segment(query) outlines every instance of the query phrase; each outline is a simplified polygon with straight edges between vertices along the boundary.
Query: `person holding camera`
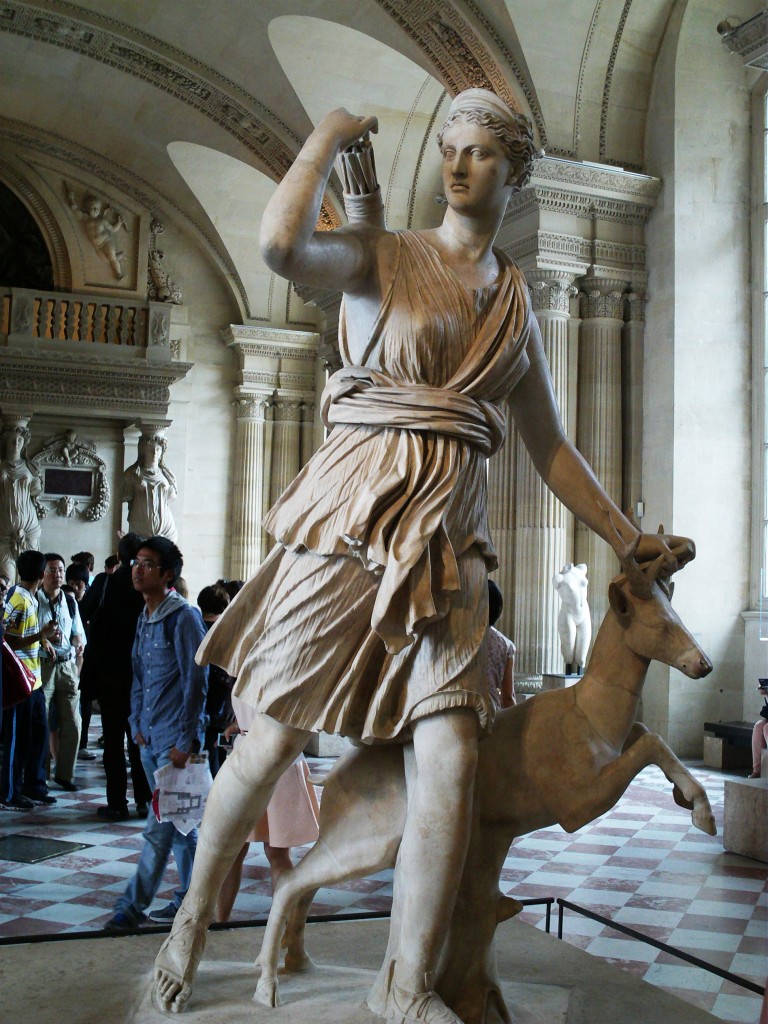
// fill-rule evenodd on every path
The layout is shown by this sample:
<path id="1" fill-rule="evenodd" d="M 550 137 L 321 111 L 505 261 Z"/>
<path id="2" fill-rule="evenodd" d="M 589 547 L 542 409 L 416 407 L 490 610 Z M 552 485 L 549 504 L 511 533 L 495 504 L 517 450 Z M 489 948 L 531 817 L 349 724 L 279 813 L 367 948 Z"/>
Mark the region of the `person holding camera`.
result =
<path id="1" fill-rule="evenodd" d="M 752 771 L 749 778 L 756 779 L 761 778 L 761 761 L 762 751 L 768 744 L 768 679 L 760 678 L 758 688 L 758 692 L 763 696 L 763 705 L 760 710 L 760 716 L 753 727 L 752 742 Z"/>

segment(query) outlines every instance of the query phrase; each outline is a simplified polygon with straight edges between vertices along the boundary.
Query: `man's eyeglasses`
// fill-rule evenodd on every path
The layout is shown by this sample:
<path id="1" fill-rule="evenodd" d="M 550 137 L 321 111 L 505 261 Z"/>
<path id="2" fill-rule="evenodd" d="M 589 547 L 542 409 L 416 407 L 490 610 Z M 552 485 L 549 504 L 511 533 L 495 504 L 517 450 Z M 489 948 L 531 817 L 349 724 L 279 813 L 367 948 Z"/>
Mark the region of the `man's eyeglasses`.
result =
<path id="1" fill-rule="evenodd" d="M 146 559 L 135 559 L 130 560 L 130 566 L 134 568 L 138 567 L 145 571 L 152 571 L 161 569 L 162 567 L 151 561 Z"/>

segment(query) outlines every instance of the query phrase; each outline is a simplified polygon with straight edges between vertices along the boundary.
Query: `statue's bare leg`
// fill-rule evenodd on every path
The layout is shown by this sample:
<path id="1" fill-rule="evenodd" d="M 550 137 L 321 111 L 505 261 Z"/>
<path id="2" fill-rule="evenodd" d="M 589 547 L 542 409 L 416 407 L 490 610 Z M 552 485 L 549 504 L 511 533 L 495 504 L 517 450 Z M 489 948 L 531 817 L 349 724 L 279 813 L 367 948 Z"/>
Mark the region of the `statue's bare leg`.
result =
<path id="1" fill-rule="evenodd" d="M 430 716 L 415 722 L 413 744 L 417 773 L 410 796 L 398 867 L 402 896 L 399 946 L 389 994 L 388 1016 L 396 1024 L 461 1024 L 460 1020 L 431 989 L 436 969 L 449 927 L 469 843 L 477 753 L 478 726 L 476 714 L 469 709 L 456 709 Z"/>
<path id="2" fill-rule="evenodd" d="M 204 949 L 207 928 L 213 916 L 220 887 L 249 833 L 263 814 L 279 778 L 305 746 L 310 734 L 281 724 L 262 714 L 256 718 L 247 735 L 219 772 L 209 795 L 198 841 L 190 887 L 167 938 L 156 957 L 154 996 L 156 1004 L 165 1011 L 182 1012 L 190 999 L 196 970 Z"/>

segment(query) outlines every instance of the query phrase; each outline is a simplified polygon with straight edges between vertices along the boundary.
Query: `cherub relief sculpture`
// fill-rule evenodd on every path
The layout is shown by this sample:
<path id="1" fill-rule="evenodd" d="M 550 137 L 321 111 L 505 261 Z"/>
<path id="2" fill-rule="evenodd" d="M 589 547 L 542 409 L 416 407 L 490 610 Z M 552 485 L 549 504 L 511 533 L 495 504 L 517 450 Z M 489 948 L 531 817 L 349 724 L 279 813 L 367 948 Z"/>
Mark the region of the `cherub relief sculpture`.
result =
<path id="1" fill-rule="evenodd" d="M 0 463 L 0 574 L 15 580 L 16 573 L 15 562 L 22 550 L 39 548 L 41 529 L 37 504 L 37 500 L 43 489 L 42 479 L 37 467 L 26 457 L 26 448 L 32 437 L 24 419 L 4 425 L 0 434 L 0 448 L 2 452 Z"/>
<path id="2" fill-rule="evenodd" d="M 89 241 L 99 256 L 109 263 L 116 280 L 122 280 L 124 276 L 122 263 L 125 257 L 124 252 L 116 249 L 115 240 L 120 230 L 127 231 L 127 226 L 121 213 L 92 194 L 86 195 L 84 199 L 84 210 L 78 206 L 74 191 L 67 185 L 67 197 L 70 208 L 81 223 Z M 110 214 L 114 214 L 114 220 L 110 220 Z"/>
<path id="3" fill-rule="evenodd" d="M 159 432 L 141 434 L 138 444 L 138 460 L 123 473 L 122 501 L 128 504 L 128 530 L 142 537 L 163 536 L 175 542 L 179 536 L 169 504 L 178 496 L 175 475 L 165 466 L 164 457 L 168 440 Z"/>
<path id="4" fill-rule="evenodd" d="M 461 876 L 469 850 L 479 739 L 494 723 L 486 683 L 487 574 L 497 564 L 487 526 L 486 461 L 506 437 L 505 408 L 509 408 L 540 475 L 569 509 L 619 551 L 636 541 L 637 559 L 669 558 L 676 566 L 692 553 L 687 541 L 642 534 L 620 513 L 565 434 L 523 275 L 493 243 L 511 192 L 527 183 L 535 153 L 530 124 L 489 91 L 472 89 L 455 97 L 439 137 L 447 208 L 440 228 L 396 233 L 363 221 L 334 231 L 314 231 L 336 156 L 377 127 L 376 119 L 336 110 L 319 123 L 268 203 L 261 226 L 261 251 L 270 269 L 299 284 L 344 291 L 340 344 L 343 366 L 328 382 L 322 407 L 331 434 L 268 514 L 264 524 L 278 541 L 265 562 L 209 632 L 197 656 L 237 676 L 236 694 L 262 714 L 218 774 L 208 800 L 189 890 L 156 961 L 153 994 L 158 1007 L 179 1012 L 187 1005 L 222 880 L 282 775 L 316 729 L 347 734 L 367 744 L 404 743 L 408 791 L 396 871 L 397 908 L 393 915 L 385 978 L 372 1003 L 376 1011 L 406 1024 L 463 1024 L 435 988 L 457 902 L 455 879 Z M 276 978 L 266 971 L 255 997 L 267 1006 L 278 1003 Z"/>

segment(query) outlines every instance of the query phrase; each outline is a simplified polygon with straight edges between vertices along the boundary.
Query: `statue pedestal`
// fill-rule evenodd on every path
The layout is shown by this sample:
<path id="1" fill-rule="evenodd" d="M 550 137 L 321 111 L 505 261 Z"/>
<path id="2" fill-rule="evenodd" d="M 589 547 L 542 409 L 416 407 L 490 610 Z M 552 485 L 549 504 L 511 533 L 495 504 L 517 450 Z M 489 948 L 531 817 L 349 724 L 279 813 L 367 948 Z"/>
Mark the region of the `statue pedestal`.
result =
<path id="1" fill-rule="evenodd" d="M 541 689 L 546 690 L 558 689 L 568 687 L 573 685 L 584 676 L 573 674 L 568 675 L 564 674 L 543 674 Z"/>
<path id="2" fill-rule="evenodd" d="M 33 958 L 25 944 L 3 949 L 4 977 L 0 997 L 0 1020 L 12 1020 L 24 1006 L 24 1019 L 40 1024 L 60 1024 L 63 1006 L 68 1024 L 167 1024 L 171 1018 L 182 1024 L 369 1024 L 381 1024 L 363 1003 L 385 953 L 389 920 L 309 924 L 306 943 L 318 966 L 301 975 L 285 975 L 281 980 L 282 1006 L 272 1010 L 252 1002 L 257 976 L 253 964 L 264 931 L 259 927 L 212 931 L 188 1013 L 173 1018 L 154 1009 L 148 994 L 154 959 L 163 937 L 159 930 L 145 935 L 35 944 Z M 517 919 L 503 923 L 497 930 L 497 958 L 504 996 L 515 1024 L 655 1024 L 712 1024 L 717 1018 Z M 44 976 L 46 985 L 36 984 Z"/>

